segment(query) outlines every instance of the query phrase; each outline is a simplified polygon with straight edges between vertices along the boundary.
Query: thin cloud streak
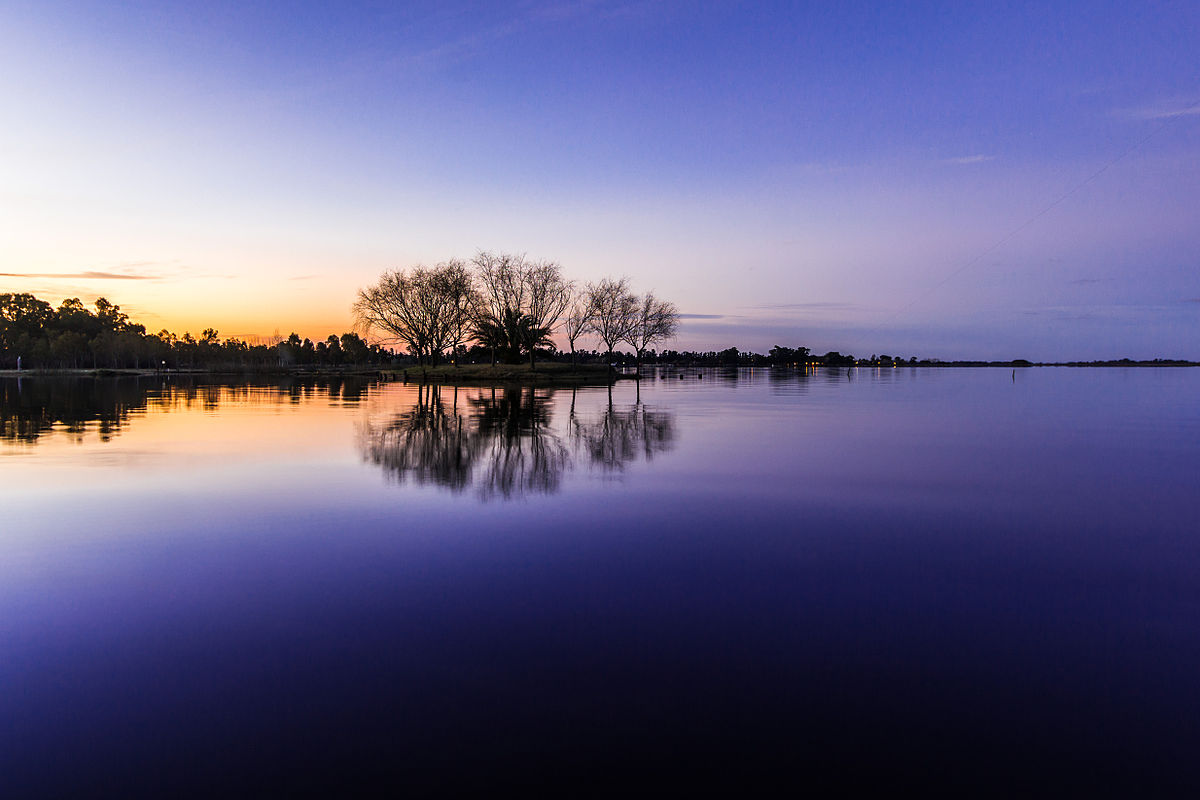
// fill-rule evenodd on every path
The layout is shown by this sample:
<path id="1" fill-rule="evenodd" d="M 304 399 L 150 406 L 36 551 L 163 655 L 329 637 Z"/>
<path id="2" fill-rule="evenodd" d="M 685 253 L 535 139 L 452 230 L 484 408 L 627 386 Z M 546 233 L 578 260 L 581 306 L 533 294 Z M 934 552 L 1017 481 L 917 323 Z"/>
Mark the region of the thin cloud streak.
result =
<path id="1" fill-rule="evenodd" d="M 838 310 L 848 310 L 857 307 L 853 304 L 840 302 L 805 302 L 803 303 L 761 304 L 746 306 L 751 309 L 774 311 L 791 311 Z"/>
<path id="2" fill-rule="evenodd" d="M 542 4 L 527 8 L 509 19 L 479 30 L 449 40 L 437 45 L 392 59 L 392 63 L 398 66 L 431 69 L 438 69 L 478 57 L 486 53 L 489 47 L 520 34 L 539 22 L 559 23 L 573 20 L 603 9 L 603 3 L 593 0 L 583 0 L 583 2 Z"/>
<path id="3" fill-rule="evenodd" d="M 161 280 L 161 276 L 153 275 L 136 275 L 94 271 L 85 271 L 76 273 L 0 273 L 0 277 L 22 278 L 55 279 L 113 280 Z"/>
<path id="4" fill-rule="evenodd" d="M 137 268 L 163 266 L 175 266 L 180 263 L 178 259 L 166 262 L 150 260 L 136 261 L 123 261 L 117 264 L 116 267 L 128 269 Z"/>
<path id="5" fill-rule="evenodd" d="M 1165 120 L 1179 117 L 1200 115 L 1200 101 L 1194 101 L 1189 103 L 1185 102 L 1165 104 L 1134 109 L 1124 109 L 1117 113 L 1132 119 L 1143 120 Z"/>
<path id="6" fill-rule="evenodd" d="M 970 155 L 945 159 L 943 163 L 951 165 L 969 165 L 982 163 L 994 160 L 997 157 L 993 155 L 975 154 Z"/>

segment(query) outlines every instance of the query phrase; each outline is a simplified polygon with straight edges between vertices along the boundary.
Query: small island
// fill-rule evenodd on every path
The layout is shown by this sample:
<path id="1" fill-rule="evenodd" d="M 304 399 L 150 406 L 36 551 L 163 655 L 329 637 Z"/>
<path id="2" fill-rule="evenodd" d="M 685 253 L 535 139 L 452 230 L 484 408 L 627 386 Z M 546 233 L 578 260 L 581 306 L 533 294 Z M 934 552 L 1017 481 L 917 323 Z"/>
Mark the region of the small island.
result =
<path id="1" fill-rule="evenodd" d="M 637 379 L 637 373 L 616 370 L 607 364 L 581 363 L 574 364 L 552 361 L 544 361 L 532 367 L 528 364 L 442 364 L 435 366 L 416 365 L 402 369 L 389 369 L 382 371 L 383 377 L 411 382 L 451 385 L 482 385 L 515 384 L 552 387 L 589 386 L 603 385 L 624 379 Z"/>

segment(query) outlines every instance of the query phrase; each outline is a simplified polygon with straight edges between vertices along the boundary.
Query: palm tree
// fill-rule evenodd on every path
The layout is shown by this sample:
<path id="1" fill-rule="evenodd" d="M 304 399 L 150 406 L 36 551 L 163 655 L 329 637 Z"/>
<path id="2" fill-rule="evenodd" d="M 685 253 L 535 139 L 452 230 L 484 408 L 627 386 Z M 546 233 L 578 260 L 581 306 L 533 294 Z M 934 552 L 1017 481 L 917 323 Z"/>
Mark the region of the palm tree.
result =
<path id="1" fill-rule="evenodd" d="M 533 318 L 528 315 L 522 315 L 517 327 L 518 336 L 517 340 L 521 348 L 527 350 L 529 354 L 531 369 L 535 369 L 535 358 L 536 348 L 540 346 L 553 345 L 551 337 L 551 328 L 547 326 L 537 326 Z"/>
<path id="2" fill-rule="evenodd" d="M 472 338 L 483 346 L 491 349 L 493 367 L 496 362 L 496 354 L 498 350 L 504 352 L 508 363 L 519 363 L 522 353 L 529 352 L 531 367 L 534 366 L 535 348 L 552 343 L 550 327 L 538 327 L 531 316 L 515 309 L 505 310 L 500 320 L 490 316 L 480 320 L 476 323 Z"/>
<path id="3" fill-rule="evenodd" d="M 496 350 L 505 350 L 508 346 L 508 338 L 504 328 L 497 320 L 489 317 L 477 321 L 471 338 L 482 346 L 490 349 L 492 366 L 496 366 Z"/>

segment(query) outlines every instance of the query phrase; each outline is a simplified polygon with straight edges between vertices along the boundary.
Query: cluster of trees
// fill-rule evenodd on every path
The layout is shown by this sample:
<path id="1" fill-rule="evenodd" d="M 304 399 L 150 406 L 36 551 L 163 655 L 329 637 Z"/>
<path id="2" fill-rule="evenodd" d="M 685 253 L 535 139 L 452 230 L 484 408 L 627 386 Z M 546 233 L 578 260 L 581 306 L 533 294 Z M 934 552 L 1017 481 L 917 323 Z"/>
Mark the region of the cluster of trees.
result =
<path id="1" fill-rule="evenodd" d="M 103 298 L 96 300 L 94 313 L 77 298 L 65 300 L 58 309 L 30 294 L 0 294 L 0 363 L 9 368 L 23 364 L 29 366 L 74 366 L 131 355 L 136 358 L 142 356 L 142 341 L 146 333 L 144 326 L 132 323 L 120 309 Z"/>
<path id="2" fill-rule="evenodd" d="M 280 363 L 285 366 L 291 365 L 316 366 L 372 365 L 392 364 L 396 359 L 395 354 L 377 344 L 368 343 L 355 332 L 347 332 L 339 336 L 330 334 L 325 341 L 313 342 L 307 338 L 301 339 L 295 332 L 275 346 Z"/>
<path id="3" fill-rule="evenodd" d="M 500 358 L 515 364 L 527 356 L 534 367 L 539 348 L 553 347 L 551 336 L 558 332 L 567 341 L 574 364 L 577 341 L 593 335 L 605 348 L 610 360 L 617 345 L 628 343 L 638 361 L 654 343 L 674 338 L 679 316 L 675 306 L 648 293 L 640 297 L 631 291 L 628 279 L 608 278 L 581 286 L 565 278 L 557 262 L 532 260 L 520 255 L 480 252 L 469 262 L 452 260 L 432 266 L 385 272 L 377 283 L 360 291 L 353 307 L 357 328 L 365 334 L 374 334 L 403 345 L 419 362 L 433 365 L 447 359 L 457 362 L 471 343 L 488 351 L 493 364 Z"/>
<path id="4" fill-rule="evenodd" d="M 65 299 L 57 309 L 31 294 L 0 293 L 0 368 L 81 368 L 86 367 L 137 368 L 267 368 L 297 364 L 304 365 L 385 364 L 395 359 L 393 353 L 377 345 L 370 345 L 353 331 L 316 343 L 293 334 L 286 341 L 279 337 L 253 344 L 236 338 L 220 339 L 218 331 L 207 327 L 197 338 L 186 332 L 180 337 L 166 330 L 149 335 L 144 325 L 132 322 L 120 308 L 102 297 L 96 300 L 92 311 L 77 298 Z"/>
<path id="5" fill-rule="evenodd" d="M 809 347 L 792 348 L 776 345 L 766 354 L 744 351 L 731 347 L 721 351 L 685 351 L 665 350 L 654 355 L 657 362 L 691 366 L 744 366 L 755 367 L 778 366 L 852 366 L 858 361 L 851 355 L 844 355 L 836 351 L 831 351 L 821 355 L 812 354 Z"/>

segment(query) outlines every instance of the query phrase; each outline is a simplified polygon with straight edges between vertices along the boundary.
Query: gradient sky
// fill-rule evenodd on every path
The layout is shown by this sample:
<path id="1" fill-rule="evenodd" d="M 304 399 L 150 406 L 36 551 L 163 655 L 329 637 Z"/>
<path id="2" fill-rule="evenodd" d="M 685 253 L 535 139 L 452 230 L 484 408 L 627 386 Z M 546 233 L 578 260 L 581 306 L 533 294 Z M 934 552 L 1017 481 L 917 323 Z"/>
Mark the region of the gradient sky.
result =
<path id="1" fill-rule="evenodd" d="M 384 271 L 494 248 L 557 260 L 580 281 L 615 273 L 676 302 L 686 316 L 676 348 L 767 350 L 772 344 L 944 358 L 1200 357 L 1200 3 L 1147 3 L 945 4 L 597 2 L 437 3 L 58 2 L 3 0 L 0 11 L 0 291 L 29 291 L 49 299 L 106 296 L 152 330 L 218 328 L 224 336 L 297 331 L 315 338 L 348 329 L 353 294 Z"/>

